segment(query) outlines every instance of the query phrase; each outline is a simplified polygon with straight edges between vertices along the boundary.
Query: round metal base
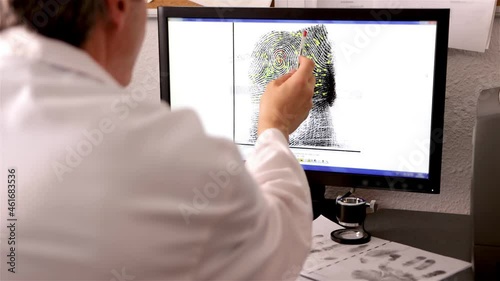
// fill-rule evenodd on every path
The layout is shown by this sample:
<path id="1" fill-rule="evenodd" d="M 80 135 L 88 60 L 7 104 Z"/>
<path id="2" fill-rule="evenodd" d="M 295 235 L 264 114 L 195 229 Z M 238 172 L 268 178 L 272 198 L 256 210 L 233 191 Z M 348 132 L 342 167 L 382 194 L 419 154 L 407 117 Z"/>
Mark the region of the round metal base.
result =
<path id="1" fill-rule="evenodd" d="M 342 244 L 355 245 L 368 243 L 369 242 L 371 238 L 371 234 L 367 232 L 362 229 L 339 229 L 332 232 L 331 233 L 331 239 L 336 242 Z"/>

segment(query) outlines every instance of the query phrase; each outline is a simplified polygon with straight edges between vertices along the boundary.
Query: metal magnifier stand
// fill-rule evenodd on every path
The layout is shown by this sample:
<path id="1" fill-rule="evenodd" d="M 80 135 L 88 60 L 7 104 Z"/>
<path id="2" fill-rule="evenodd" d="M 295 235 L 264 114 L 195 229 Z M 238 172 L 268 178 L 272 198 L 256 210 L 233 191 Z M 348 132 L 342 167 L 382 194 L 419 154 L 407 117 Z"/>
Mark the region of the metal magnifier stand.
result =
<path id="1" fill-rule="evenodd" d="M 335 211 L 338 224 L 345 227 L 345 229 L 339 229 L 331 232 L 331 239 L 337 243 L 344 244 L 354 245 L 368 243 L 371 238 L 371 234 L 363 228 L 367 212 L 375 213 L 376 204 L 375 200 L 368 202 L 362 198 L 354 196 L 354 189 L 351 189 L 351 191 L 342 196 L 337 197 L 335 204 Z"/>

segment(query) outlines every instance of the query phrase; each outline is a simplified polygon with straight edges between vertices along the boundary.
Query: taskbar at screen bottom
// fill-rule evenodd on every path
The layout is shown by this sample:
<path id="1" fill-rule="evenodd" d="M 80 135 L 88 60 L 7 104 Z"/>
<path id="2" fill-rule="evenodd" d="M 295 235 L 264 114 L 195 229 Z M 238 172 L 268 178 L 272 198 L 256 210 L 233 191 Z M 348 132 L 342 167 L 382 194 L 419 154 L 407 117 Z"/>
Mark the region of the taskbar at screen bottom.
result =
<path id="1" fill-rule="evenodd" d="M 332 172 L 339 173 L 353 174 L 366 175 L 371 175 L 391 177 L 403 177 L 407 178 L 428 179 L 430 174 L 426 173 L 410 172 L 395 171 L 379 170 L 369 169 L 347 168 L 327 166 L 313 165 L 308 165 L 302 164 L 303 169 L 306 171 Z"/>

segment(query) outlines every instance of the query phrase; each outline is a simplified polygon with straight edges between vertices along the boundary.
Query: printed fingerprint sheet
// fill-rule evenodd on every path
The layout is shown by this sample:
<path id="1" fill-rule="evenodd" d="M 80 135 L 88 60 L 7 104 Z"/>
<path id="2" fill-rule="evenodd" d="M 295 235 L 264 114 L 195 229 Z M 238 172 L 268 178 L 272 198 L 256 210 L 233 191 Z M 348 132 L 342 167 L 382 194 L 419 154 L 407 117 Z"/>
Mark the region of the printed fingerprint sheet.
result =
<path id="1" fill-rule="evenodd" d="M 313 223 L 313 242 L 310 254 L 304 265 L 301 276 L 298 280 L 361 280 L 371 281 L 394 280 L 408 281 L 425 280 L 441 280 L 468 268 L 472 264 L 460 260 L 436 254 L 398 243 L 373 237 L 369 243 L 361 245 L 342 245 L 330 240 L 330 232 L 341 227 L 321 215 Z"/>

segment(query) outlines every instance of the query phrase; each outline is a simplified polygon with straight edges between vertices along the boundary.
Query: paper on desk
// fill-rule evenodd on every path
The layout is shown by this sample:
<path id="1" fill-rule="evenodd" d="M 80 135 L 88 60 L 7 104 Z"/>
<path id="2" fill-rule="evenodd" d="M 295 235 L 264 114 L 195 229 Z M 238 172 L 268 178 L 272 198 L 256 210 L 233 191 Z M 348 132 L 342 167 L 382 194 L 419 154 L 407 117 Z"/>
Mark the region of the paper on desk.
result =
<path id="1" fill-rule="evenodd" d="M 373 8 L 387 8 L 402 9 L 407 8 L 414 9 L 429 8 L 433 9 L 440 8 L 450 8 L 450 0 L 417 0 L 419 1 L 411 0 L 373 0 L 374 4 Z"/>
<path id="2" fill-rule="evenodd" d="M 449 47 L 453 48 L 480 52 L 484 52 L 489 46 L 496 8 L 496 0 L 422 0 L 417 1 L 411 0 L 373 0 L 374 3 L 373 8 L 394 8 L 398 9 L 407 8 L 450 8 L 450 20 Z"/>
<path id="3" fill-rule="evenodd" d="M 344 228 L 322 216 L 319 216 L 313 223 L 313 237 L 312 248 L 309 255 L 304 264 L 302 272 L 305 273 L 311 273 L 341 262 L 348 259 L 348 258 L 365 252 L 369 248 L 380 246 L 388 241 L 373 237 L 370 242 L 370 243 L 362 245 L 345 245 L 334 242 L 330 237 L 330 233 L 335 230 Z"/>
<path id="4" fill-rule="evenodd" d="M 272 0 L 191 0 L 191 1 L 201 5 L 203 6 L 212 7 L 270 7 Z"/>
<path id="5" fill-rule="evenodd" d="M 493 25 L 496 8 L 496 0 L 451 0 L 451 11 L 450 34 L 450 47 L 454 48 L 480 52 L 484 52 L 489 46 Z"/>
<path id="6" fill-rule="evenodd" d="M 362 245 L 342 245 L 332 241 L 330 237 L 330 232 L 341 227 L 321 215 L 313 223 L 313 243 L 311 252 L 303 267 L 300 280 L 305 280 L 304 277 L 314 280 L 419 280 L 441 280 L 470 267 L 470 263 L 432 253 L 401 244 L 373 237 L 369 243 Z"/>
<path id="7" fill-rule="evenodd" d="M 298 7 L 331 8 L 450 8 L 450 0 L 346 0 L 348 1 L 340 0 L 276 0 L 274 5 L 281 7 L 292 7 L 289 5 L 295 5 Z M 481 1 L 490 1 L 488 0 L 478 0 Z M 463 0 L 467 2 L 472 0 Z"/>
<path id="8" fill-rule="evenodd" d="M 450 8 L 450 30 L 449 47 L 454 48 L 480 52 L 484 52 L 488 48 L 492 30 L 496 7 L 496 0 L 350 0 L 346 1 L 340 0 L 276 0 L 276 7 L 339 8 L 391 8 L 395 9 L 410 8 Z"/>
<path id="9" fill-rule="evenodd" d="M 318 7 L 315 4 L 315 0 L 275 0 L 275 7 L 280 8 L 288 8 L 286 7 L 292 8 L 296 7 L 297 8 L 301 8 L 308 7 L 308 5 L 312 5 L 310 7 L 314 8 Z"/>

